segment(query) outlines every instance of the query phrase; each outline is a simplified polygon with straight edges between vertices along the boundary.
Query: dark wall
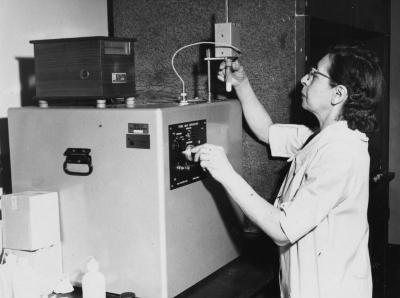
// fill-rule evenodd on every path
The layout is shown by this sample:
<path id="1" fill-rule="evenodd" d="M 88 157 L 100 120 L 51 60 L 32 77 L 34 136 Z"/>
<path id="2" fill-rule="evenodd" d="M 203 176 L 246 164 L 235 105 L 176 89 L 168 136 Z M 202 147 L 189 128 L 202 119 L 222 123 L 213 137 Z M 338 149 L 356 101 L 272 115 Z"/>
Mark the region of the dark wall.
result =
<path id="1" fill-rule="evenodd" d="M 164 0 L 114 0 L 112 8 L 113 12 L 114 36 L 123 37 L 133 37 L 137 39 L 135 46 L 136 80 L 138 93 L 147 93 L 151 91 L 160 95 L 178 97 L 181 91 L 181 83 L 171 68 L 171 57 L 178 48 L 191 43 L 214 40 L 214 22 L 225 22 L 225 1 L 205 0 Z M 243 54 L 240 59 L 247 71 L 256 93 L 271 115 L 274 121 L 283 123 L 290 122 L 291 94 L 295 86 L 295 0 L 256 0 L 248 1 L 230 0 L 229 5 L 229 21 L 241 24 L 241 49 Z M 244 176 L 263 197 L 272 198 L 276 190 L 284 162 L 268 157 L 267 147 L 259 143 L 250 135 L 244 124 L 243 144 L 244 154 L 243 158 Z M 203 60 L 205 49 L 203 45 L 182 50 L 176 58 L 176 68 L 185 81 L 189 98 L 196 96 L 205 97 L 206 86 L 206 64 Z M 232 96 L 225 94 L 223 85 L 213 80 L 213 90 L 217 97 Z M 216 61 L 214 68 L 219 65 Z"/>
<path id="2" fill-rule="evenodd" d="M 374 32 L 386 33 L 390 33 L 390 6 L 391 0 L 338 0 L 334 1 L 330 0 L 308 0 L 309 12 L 310 16 L 319 18 L 323 20 L 333 22 L 336 24 L 346 25 L 355 28 L 362 29 Z"/>
<path id="3" fill-rule="evenodd" d="M 9 147 L 8 124 L 8 118 L 0 118 L 0 186 L 5 194 L 12 192 L 11 181 L 11 173 L 10 158 Z M 20 103 L 22 107 L 27 106 L 36 105 L 36 102 L 32 99 L 35 95 L 35 87 L 32 83 L 34 76 L 34 58 L 17 57 L 19 73 L 20 87 L 21 85 L 20 96 L 21 101 Z"/>
<path id="4" fill-rule="evenodd" d="M 395 172 L 395 178 L 390 184 L 390 211 L 389 234 L 389 243 L 393 244 L 400 245 L 400 156 L 399 152 L 400 144 L 400 116 L 400 61 L 400 21 L 399 17 L 400 11 L 400 1 L 391 1 L 391 45 L 390 70 L 391 74 L 390 103 L 390 114 L 389 165 L 391 171 Z"/>

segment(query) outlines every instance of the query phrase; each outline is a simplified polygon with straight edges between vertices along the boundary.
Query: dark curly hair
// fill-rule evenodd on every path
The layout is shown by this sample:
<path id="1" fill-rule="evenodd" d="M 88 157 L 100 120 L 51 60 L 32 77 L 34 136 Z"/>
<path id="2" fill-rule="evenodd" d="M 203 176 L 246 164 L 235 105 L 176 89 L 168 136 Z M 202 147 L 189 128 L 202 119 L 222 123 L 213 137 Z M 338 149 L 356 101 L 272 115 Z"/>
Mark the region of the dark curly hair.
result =
<path id="1" fill-rule="evenodd" d="M 348 92 L 348 97 L 343 106 L 342 113 L 342 119 L 346 120 L 350 129 L 356 129 L 365 133 L 371 133 L 377 129 L 376 110 L 382 95 L 384 82 L 382 71 L 379 65 L 376 55 L 359 44 L 346 44 L 333 46 L 328 52 L 331 63 L 329 74 L 332 80 L 330 85 L 342 85 L 346 87 Z"/>

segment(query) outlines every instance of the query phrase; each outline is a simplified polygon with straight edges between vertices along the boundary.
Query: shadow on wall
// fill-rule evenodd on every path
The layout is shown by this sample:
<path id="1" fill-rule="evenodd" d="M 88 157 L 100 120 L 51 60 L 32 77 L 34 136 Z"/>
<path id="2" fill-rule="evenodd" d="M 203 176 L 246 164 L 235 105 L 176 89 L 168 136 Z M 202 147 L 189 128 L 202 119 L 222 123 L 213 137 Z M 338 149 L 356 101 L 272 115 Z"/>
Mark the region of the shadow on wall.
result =
<path id="1" fill-rule="evenodd" d="M 36 101 L 34 100 L 35 94 L 35 81 L 34 62 L 34 58 L 17 57 L 16 60 L 18 61 L 20 78 L 20 83 L 21 89 L 20 96 L 21 100 L 20 105 L 23 106 L 27 106 L 36 105 Z M 11 193 L 11 179 L 10 156 L 9 146 L 8 125 L 8 118 L 1 118 L 0 121 L 0 187 L 2 187 L 4 193 Z"/>
<path id="2" fill-rule="evenodd" d="M 11 193 L 11 181 L 10 158 L 9 152 L 8 131 L 8 123 L 7 118 L 1 118 L 0 121 L 0 185 L 3 189 L 3 193 L 8 194 L 6 193 Z"/>
<path id="3" fill-rule="evenodd" d="M 29 106 L 36 105 L 36 101 L 34 100 L 35 94 L 36 96 L 35 80 L 34 58 L 17 57 L 19 68 L 20 79 L 21 93 L 20 92 L 21 100 L 21 106 Z"/>

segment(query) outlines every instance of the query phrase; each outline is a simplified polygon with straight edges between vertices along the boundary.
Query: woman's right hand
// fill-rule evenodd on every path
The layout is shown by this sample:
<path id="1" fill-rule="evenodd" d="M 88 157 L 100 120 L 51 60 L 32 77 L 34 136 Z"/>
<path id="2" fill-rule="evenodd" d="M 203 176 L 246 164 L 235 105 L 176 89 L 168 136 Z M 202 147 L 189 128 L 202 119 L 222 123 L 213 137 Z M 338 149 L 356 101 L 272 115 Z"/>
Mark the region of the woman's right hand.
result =
<path id="1" fill-rule="evenodd" d="M 226 78 L 226 67 L 225 69 L 226 62 L 224 61 L 219 65 L 218 79 L 223 82 L 227 81 L 231 83 L 233 87 L 238 87 L 242 82 L 247 81 L 247 76 L 242 65 L 237 61 L 239 60 L 236 60 L 232 62 L 232 67 L 230 72 L 229 70 Z"/>

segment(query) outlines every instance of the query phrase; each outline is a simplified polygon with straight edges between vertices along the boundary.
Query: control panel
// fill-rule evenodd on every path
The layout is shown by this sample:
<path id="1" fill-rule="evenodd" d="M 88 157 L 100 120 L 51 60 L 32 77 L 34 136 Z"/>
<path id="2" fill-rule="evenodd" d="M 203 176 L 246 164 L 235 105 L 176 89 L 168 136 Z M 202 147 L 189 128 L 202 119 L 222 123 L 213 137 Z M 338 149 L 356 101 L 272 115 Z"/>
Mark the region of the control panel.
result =
<path id="1" fill-rule="evenodd" d="M 200 166 L 199 163 L 193 162 L 189 155 L 191 154 L 190 149 L 198 145 L 206 143 L 207 141 L 206 120 L 199 120 L 195 121 L 187 122 L 177 124 L 169 125 L 169 157 L 170 179 L 170 190 L 195 182 L 205 177 L 206 173 Z"/>

